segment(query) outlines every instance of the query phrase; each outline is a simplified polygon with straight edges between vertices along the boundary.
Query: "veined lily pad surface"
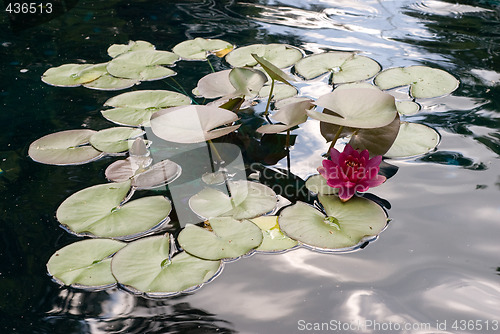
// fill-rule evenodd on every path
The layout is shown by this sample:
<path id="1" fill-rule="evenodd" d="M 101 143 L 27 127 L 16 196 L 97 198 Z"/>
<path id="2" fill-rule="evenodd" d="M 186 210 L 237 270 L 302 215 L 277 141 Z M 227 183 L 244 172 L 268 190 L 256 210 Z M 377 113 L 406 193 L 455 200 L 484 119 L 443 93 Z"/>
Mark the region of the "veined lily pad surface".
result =
<path id="1" fill-rule="evenodd" d="M 140 129 L 136 128 L 124 127 L 115 127 L 98 131 L 90 137 L 90 143 L 97 149 L 104 152 L 111 153 L 117 153 L 127 151 L 132 144 L 132 139 L 142 135 L 145 132 Z"/>
<path id="2" fill-rule="evenodd" d="M 226 61 L 234 67 L 256 66 L 258 62 L 251 54 L 254 54 L 265 59 L 279 68 L 286 68 L 296 63 L 303 56 L 301 51 L 293 47 L 282 44 L 254 44 L 247 46 L 237 48 L 226 56 Z"/>
<path id="3" fill-rule="evenodd" d="M 319 200 L 324 208 L 325 213 L 321 212 L 313 206 L 300 202 L 283 209 L 278 219 L 281 230 L 290 237 L 300 242 L 306 247 L 323 252 L 335 252 L 352 250 L 364 242 L 374 238 L 383 230 L 387 223 L 387 217 L 383 209 L 374 202 L 360 197 L 355 197 L 346 202 L 342 202 L 336 195 L 318 195 Z"/>
<path id="4" fill-rule="evenodd" d="M 144 197 L 123 203 L 131 189 L 131 181 L 97 185 L 79 191 L 67 198 L 57 209 L 56 216 L 59 222 L 69 230 L 78 235 L 85 235 L 126 240 L 130 240 L 159 229 L 168 222 L 168 216 L 171 210 L 171 202 L 163 196 L 156 196 Z"/>
<path id="5" fill-rule="evenodd" d="M 253 223 L 247 220 L 236 220 L 230 217 L 219 217 L 209 219 L 208 223 L 212 231 L 192 224 L 187 225 L 180 233 L 178 237 L 179 244 L 186 252 L 197 257 L 208 260 L 234 259 L 246 254 L 260 245 L 263 239 L 263 235 L 261 229 Z"/>
<path id="6" fill-rule="evenodd" d="M 109 56 L 113 58 L 114 58 L 122 54 L 132 51 L 151 51 L 155 50 L 155 46 L 152 44 L 148 42 L 138 40 L 140 41 L 131 41 L 130 40 L 128 44 L 114 44 L 109 47 L 107 51 Z"/>
<path id="7" fill-rule="evenodd" d="M 265 71 L 270 77 L 273 80 L 279 81 L 290 86 L 292 86 L 289 81 L 292 81 L 292 79 L 289 75 L 285 73 L 279 68 L 270 62 L 256 54 L 252 54 L 252 56 Z"/>
<path id="8" fill-rule="evenodd" d="M 338 188 L 334 188 L 329 186 L 327 183 L 326 179 L 321 175 L 320 174 L 316 174 L 311 176 L 307 178 L 305 185 L 307 189 L 313 193 L 317 194 L 326 195 L 333 195 L 338 193 Z"/>
<path id="9" fill-rule="evenodd" d="M 132 79 L 118 78 L 113 76 L 108 73 L 105 73 L 97 79 L 87 83 L 83 84 L 84 87 L 91 89 L 109 91 L 120 90 L 129 88 L 141 82 L 138 80 Z"/>
<path id="10" fill-rule="evenodd" d="M 170 241 L 168 235 L 153 236 L 134 241 L 122 249 L 112 258 L 112 273 L 120 284 L 135 292 L 142 293 L 149 297 L 168 297 L 183 292 L 193 291 L 212 279 L 222 270 L 222 262 L 205 260 L 192 256 L 185 252 L 181 252 L 171 257 Z"/>
<path id="11" fill-rule="evenodd" d="M 381 68 L 379 64 L 373 59 L 350 52 L 333 51 L 325 53 L 312 55 L 300 60 L 295 66 L 297 73 L 306 79 L 312 79 L 328 72 L 332 73 L 332 83 L 336 84 L 352 82 L 365 80 L 370 78 L 377 74 Z"/>
<path id="12" fill-rule="evenodd" d="M 410 85 L 410 93 L 413 98 L 429 98 L 441 96 L 449 94 L 458 88 L 459 82 L 454 76 L 445 71 L 425 66 L 411 66 L 405 67 L 391 68 L 383 71 L 376 76 L 375 80 L 375 84 L 379 87 L 384 90 L 402 86 Z"/>
<path id="13" fill-rule="evenodd" d="M 276 195 L 272 189 L 262 184 L 248 181 L 234 181 L 228 183 L 231 194 L 231 198 L 228 194 L 213 188 L 206 188 L 190 198 L 189 203 L 192 210 L 201 217 L 208 219 L 223 216 L 232 217 L 235 219 L 246 219 L 256 217 L 271 211 L 275 208 L 277 201 Z"/>
<path id="14" fill-rule="evenodd" d="M 278 223 L 278 216 L 262 216 L 250 220 L 255 224 L 262 230 L 263 238 L 262 242 L 256 249 L 257 252 L 270 253 L 274 253 L 283 252 L 291 249 L 296 247 L 299 243 L 283 234 L 280 229 Z"/>
<path id="15" fill-rule="evenodd" d="M 384 155 L 385 156 L 391 158 L 406 158 L 424 154 L 432 150 L 439 144 L 440 136 L 435 130 L 425 125 L 416 123 L 401 122 L 399 132 L 392 146 Z"/>
<path id="16" fill-rule="evenodd" d="M 128 52 L 118 56 L 109 62 L 107 66 L 107 70 L 112 76 L 130 79 L 135 79 L 143 81 L 149 81 L 161 79 L 174 75 L 174 71 L 162 65 L 173 65 L 179 58 L 176 54 L 166 51 L 147 50 L 143 51 L 138 51 Z"/>
<path id="17" fill-rule="evenodd" d="M 216 53 L 220 51 L 225 50 L 228 52 L 233 49 L 233 45 L 225 41 L 217 39 L 206 39 L 198 37 L 194 39 L 184 41 L 176 45 L 172 50 L 172 51 L 183 59 L 190 60 L 205 60 L 209 54 Z"/>
<path id="18" fill-rule="evenodd" d="M 109 239 L 87 239 L 73 243 L 62 248 L 57 251 L 52 255 L 47 264 L 47 270 L 52 277 L 63 284 L 80 288 L 95 289 L 109 288 L 117 283 L 111 272 L 111 256 L 127 244 L 120 241 Z"/>
<path id="19" fill-rule="evenodd" d="M 70 130 L 53 133 L 40 138 L 33 142 L 30 146 L 28 152 L 29 156 L 35 161 L 46 164 L 57 165 L 74 165 L 83 164 L 98 159 L 103 156 L 102 152 L 89 145 L 89 141 L 91 136 L 98 132 L 84 128 L 80 130 Z"/>
<path id="20" fill-rule="evenodd" d="M 106 67 L 107 63 L 103 64 L 94 65 L 90 64 L 65 64 L 58 67 L 50 68 L 46 71 L 44 73 L 42 77 L 42 81 L 52 86 L 67 87 L 76 87 L 86 83 L 88 83 L 98 78 L 107 73 Z"/>

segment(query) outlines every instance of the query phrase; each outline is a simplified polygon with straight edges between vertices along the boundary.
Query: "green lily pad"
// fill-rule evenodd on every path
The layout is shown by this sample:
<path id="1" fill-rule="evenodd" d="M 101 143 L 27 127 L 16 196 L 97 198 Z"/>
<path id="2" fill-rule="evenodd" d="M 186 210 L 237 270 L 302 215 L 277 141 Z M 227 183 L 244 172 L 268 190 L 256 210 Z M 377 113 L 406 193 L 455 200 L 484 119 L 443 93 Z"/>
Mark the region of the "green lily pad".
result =
<path id="1" fill-rule="evenodd" d="M 58 67 L 50 68 L 43 73 L 41 80 L 45 83 L 53 86 L 64 87 L 76 87 L 95 80 L 107 73 L 106 67 L 107 63 L 103 64 L 94 65 L 90 64 L 66 64 Z"/>
<path id="2" fill-rule="evenodd" d="M 102 157 L 104 153 L 88 145 L 90 137 L 97 132 L 93 130 L 83 129 L 81 130 L 70 130 L 53 133 L 40 138 L 34 141 L 29 147 L 28 154 L 33 160 L 41 163 L 53 165 L 75 165 L 87 163 L 93 161 Z"/>
<path id="3" fill-rule="evenodd" d="M 236 130 L 241 125 L 228 125 L 239 119 L 235 113 L 228 110 L 209 106 L 197 105 L 193 106 L 176 107 L 160 111 L 154 114 L 151 120 L 151 127 L 154 134 L 162 139 L 173 142 L 182 143 L 196 143 L 211 140 L 223 136 Z"/>
<path id="4" fill-rule="evenodd" d="M 294 87 L 283 84 L 275 84 L 273 89 L 273 93 L 272 100 L 277 101 L 290 98 L 295 96 L 298 95 L 298 90 Z M 270 87 L 271 86 L 267 85 L 263 87 L 259 91 L 258 95 L 261 97 L 268 97 L 270 92 Z"/>
<path id="5" fill-rule="evenodd" d="M 114 44 L 109 47 L 107 51 L 109 56 L 113 58 L 114 58 L 122 54 L 132 51 L 151 51 L 155 50 L 155 46 L 152 44 L 148 42 L 138 40 L 140 41 L 131 41 L 130 40 L 128 44 Z"/>
<path id="6" fill-rule="evenodd" d="M 256 54 L 252 54 L 252 56 L 271 78 L 273 80 L 279 81 L 282 82 L 287 85 L 292 86 L 289 81 L 292 81 L 292 79 L 289 75 L 285 73 L 279 68 L 270 62 Z"/>
<path id="7" fill-rule="evenodd" d="M 231 193 L 231 199 L 227 194 L 212 188 L 206 188 L 190 198 L 189 203 L 190 208 L 199 216 L 208 219 L 221 216 L 232 217 L 235 219 L 245 219 L 257 217 L 273 210 L 277 203 L 276 195 L 272 189 L 264 185 L 258 183 L 246 181 L 237 181 L 233 182 L 227 182 Z"/>
<path id="8" fill-rule="evenodd" d="M 291 238 L 297 240 L 307 247 L 322 252 L 334 252 L 350 250 L 369 240 L 374 238 L 383 230 L 387 223 L 387 217 L 383 209 L 374 202 L 360 197 L 355 197 L 346 202 L 342 202 L 337 196 L 329 195 L 317 195 L 324 208 L 326 215 L 321 212 L 314 207 L 299 201 L 294 205 L 284 208 L 278 219 L 281 230 Z"/>
<path id="9" fill-rule="evenodd" d="M 169 200 L 162 196 L 153 196 L 140 198 L 123 204 L 131 188 L 131 181 L 97 185 L 79 191 L 67 198 L 57 209 L 56 216 L 59 222 L 69 230 L 78 235 L 85 235 L 126 240 L 133 239 L 161 228 L 169 220 L 168 215 L 171 210 L 171 205 Z"/>
<path id="10" fill-rule="evenodd" d="M 411 101 L 396 101 L 396 107 L 398 111 L 399 114 L 408 116 L 416 114 L 420 111 L 421 107 L 418 103 Z"/>
<path id="11" fill-rule="evenodd" d="M 377 89 L 367 88 L 348 88 L 344 89 L 336 89 L 332 92 L 322 96 L 317 99 L 316 104 L 335 113 L 335 115 L 313 111 L 307 111 L 307 114 L 312 118 L 328 123 L 355 128 L 376 128 L 384 126 L 392 122 L 396 116 L 397 112 L 395 104 L 395 100 L 393 96 Z"/>
<path id="12" fill-rule="evenodd" d="M 296 63 L 303 56 L 301 51 L 288 45 L 282 44 L 254 44 L 248 46 L 237 48 L 231 52 L 226 57 L 226 61 L 234 67 L 242 67 L 249 66 L 251 67 L 257 65 L 257 60 L 251 55 L 254 54 L 261 57 L 270 62 L 279 68 L 286 68 Z"/>
<path id="13" fill-rule="evenodd" d="M 141 292 L 150 297 L 166 297 L 178 294 L 182 292 L 192 292 L 211 280 L 222 271 L 222 262 L 205 260 L 192 256 L 185 252 L 181 252 L 171 257 L 170 242 L 168 235 L 153 236 L 134 241 L 119 251 L 113 258 L 111 266 L 113 274 L 118 282 L 134 292 Z"/>
<path id="14" fill-rule="evenodd" d="M 108 73 L 105 73 L 97 79 L 87 83 L 83 84 L 84 87 L 91 89 L 109 91 L 119 90 L 126 89 L 132 87 L 141 82 L 134 79 L 130 79 L 118 78 L 113 76 Z"/>
<path id="15" fill-rule="evenodd" d="M 101 151 L 109 153 L 116 153 L 123 152 L 128 150 L 133 141 L 132 139 L 145 134 L 142 130 L 137 128 L 123 127 L 114 127 L 112 128 L 105 129 L 97 132 L 90 137 L 90 142 L 92 146 Z"/>
<path id="16" fill-rule="evenodd" d="M 207 260 L 234 259 L 239 257 L 248 253 L 260 245 L 263 239 L 263 235 L 260 228 L 248 220 L 238 220 L 228 217 L 221 217 L 217 218 L 211 218 L 208 222 L 212 231 L 195 225 L 189 224 L 179 233 L 178 240 L 180 245 L 185 251 L 194 256 Z"/>
<path id="17" fill-rule="evenodd" d="M 229 80 L 231 84 L 236 90 L 237 93 L 250 97 L 257 95 L 260 90 L 263 86 L 267 79 L 264 73 L 260 71 L 251 69 L 241 68 L 233 68 L 229 73 Z"/>
<path id="18" fill-rule="evenodd" d="M 325 53 L 312 55 L 302 59 L 294 66 L 297 73 L 306 79 L 312 79 L 328 72 L 332 73 L 331 83 L 336 84 L 345 83 L 365 80 L 370 78 L 377 74 L 381 68 L 379 64 L 373 59 L 350 52 L 333 51 Z"/>
<path id="19" fill-rule="evenodd" d="M 391 158 L 406 158 L 421 155 L 427 153 L 435 148 L 438 144 L 440 140 L 439 134 L 433 129 L 425 125 L 415 123 L 401 122 L 399 132 L 392 146 L 384 155 L 385 156 Z"/>
<path id="20" fill-rule="evenodd" d="M 458 88 L 459 82 L 454 76 L 445 71 L 425 66 L 410 66 L 408 67 L 401 67 L 388 69 L 383 71 L 376 76 L 374 83 L 383 90 L 410 85 L 410 95 L 415 98 L 429 98 L 441 96 L 449 94 Z"/>
<path id="21" fill-rule="evenodd" d="M 117 283 L 111 272 L 111 256 L 127 244 L 120 241 L 108 239 L 86 239 L 68 245 L 55 252 L 48 261 L 47 265 L 47 269 L 50 275 L 56 280 L 62 284 L 79 288 L 96 289 L 101 289 L 111 287 Z"/>
<path id="22" fill-rule="evenodd" d="M 230 98 L 236 96 L 244 95 L 248 97 L 254 97 L 259 91 L 267 80 L 267 78 L 261 71 L 243 68 L 237 68 L 230 70 L 225 70 L 209 74 L 200 79 L 196 88 L 196 96 L 200 96 L 211 99 L 222 97 L 226 97 Z"/>
<path id="23" fill-rule="evenodd" d="M 263 237 L 262 243 L 255 249 L 258 252 L 269 253 L 273 253 L 282 252 L 294 248 L 298 246 L 298 242 L 288 237 L 282 233 L 279 227 L 278 222 L 278 216 L 263 216 L 256 218 L 249 220 L 257 225 L 262 231 Z"/>
<path id="24" fill-rule="evenodd" d="M 117 108 L 155 109 L 156 110 L 184 105 L 188 105 L 191 103 L 191 99 L 187 96 L 176 92 L 165 90 L 140 90 L 138 91 L 128 92 L 118 95 L 107 100 L 104 105 Z"/>
<path id="25" fill-rule="evenodd" d="M 206 39 L 198 37 L 194 39 L 181 42 L 174 47 L 172 51 L 183 59 L 190 60 L 205 60 L 209 54 L 216 53 L 222 50 L 226 50 L 228 51 L 233 49 L 233 45 L 225 41 L 217 39 Z"/>
<path id="26" fill-rule="evenodd" d="M 174 71 L 161 65 L 172 65 L 180 58 L 174 53 L 167 51 L 144 50 L 146 51 L 134 51 L 125 53 L 117 57 L 110 61 L 107 67 L 107 71 L 112 75 L 116 77 L 145 81 L 149 81 L 161 79 L 174 75 Z"/>
<path id="27" fill-rule="evenodd" d="M 327 183 L 326 179 L 321 175 L 320 174 L 316 174 L 311 176 L 307 178 L 305 185 L 307 189 L 313 193 L 317 194 L 326 195 L 334 195 L 338 194 L 338 188 L 336 188 L 330 187 Z"/>

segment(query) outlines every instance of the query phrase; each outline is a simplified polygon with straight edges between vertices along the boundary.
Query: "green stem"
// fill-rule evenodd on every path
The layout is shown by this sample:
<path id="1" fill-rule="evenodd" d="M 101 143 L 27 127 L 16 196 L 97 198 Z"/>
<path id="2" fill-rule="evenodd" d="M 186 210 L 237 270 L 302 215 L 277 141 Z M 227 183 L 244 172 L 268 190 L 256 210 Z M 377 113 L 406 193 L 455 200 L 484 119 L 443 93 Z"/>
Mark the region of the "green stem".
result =
<path id="1" fill-rule="evenodd" d="M 334 138 L 331 143 L 330 147 L 328 149 L 327 156 L 330 156 L 330 150 L 334 147 L 342 132 L 344 128 L 344 126 L 339 126 L 339 128 Z"/>
<path id="2" fill-rule="evenodd" d="M 209 146 L 210 144 L 211 151 L 213 151 L 215 153 L 216 157 L 219 161 L 219 162 L 223 162 L 222 158 L 217 149 L 216 148 L 216 147 L 212 141 L 213 140 L 208 140 Z"/>
<path id="3" fill-rule="evenodd" d="M 213 73 L 215 73 L 214 67 L 212 65 L 208 57 L 206 58 L 209 65 Z"/>
<path id="4" fill-rule="evenodd" d="M 264 114 L 266 116 L 268 115 L 270 104 L 272 98 L 272 94 L 273 94 L 275 80 L 273 79 L 272 78 L 271 85 L 271 86 L 267 103 L 266 108 Z"/>
<path id="5" fill-rule="evenodd" d="M 288 176 L 290 173 L 290 153 L 290 129 L 287 129 L 286 138 L 286 143 L 287 161 L 287 170 Z"/>

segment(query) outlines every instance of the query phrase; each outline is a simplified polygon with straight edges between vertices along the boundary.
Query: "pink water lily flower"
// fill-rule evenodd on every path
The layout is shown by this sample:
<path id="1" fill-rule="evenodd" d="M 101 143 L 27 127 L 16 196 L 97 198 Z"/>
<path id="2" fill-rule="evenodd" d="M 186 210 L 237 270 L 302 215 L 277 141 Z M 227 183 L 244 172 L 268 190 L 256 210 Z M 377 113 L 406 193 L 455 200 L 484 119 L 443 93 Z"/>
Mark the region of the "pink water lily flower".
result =
<path id="1" fill-rule="evenodd" d="M 368 150 L 364 150 L 360 152 L 354 149 L 347 143 L 342 153 L 332 147 L 330 154 L 330 159 L 323 160 L 322 167 L 318 167 L 318 172 L 326 179 L 329 186 L 335 188 L 339 188 L 339 196 L 342 201 L 347 201 L 357 192 L 366 192 L 369 188 L 378 186 L 386 180 L 386 177 L 378 174 L 380 168 L 379 166 L 382 160 L 382 156 L 375 156 L 370 159 Z"/>

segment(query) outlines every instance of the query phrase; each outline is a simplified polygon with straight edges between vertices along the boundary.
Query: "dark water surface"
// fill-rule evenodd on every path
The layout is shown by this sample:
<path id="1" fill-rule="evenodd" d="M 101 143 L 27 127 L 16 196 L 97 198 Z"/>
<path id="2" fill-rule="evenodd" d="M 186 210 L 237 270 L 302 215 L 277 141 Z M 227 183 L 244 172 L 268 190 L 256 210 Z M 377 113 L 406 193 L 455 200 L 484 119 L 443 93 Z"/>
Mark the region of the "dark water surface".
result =
<path id="1" fill-rule="evenodd" d="M 298 333 L 305 332 L 374 333 L 495 333 L 500 323 L 500 11 L 498 1 L 357 1 L 353 0 L 213 1 L 73 1 L 64 1 L 65 11 L 44 20 L 13 21 L 4 13 L 0 14 L 0 109 L 0 333 Z M 91 293 L 57 286 L 46 274 L 45 262 L 58 249 L 78 239 L 60 228 L 54 214 L 60 203 L 77 190 L 105 182 L 104 171 L 111 158 L 80 166 L 55 167 L 34 163 L 27 155 L 28 146 L 33 140 L 52 132 L 85 127 L 97 130 L 113 126 L 99 114 L 105 100 L 118 93 L 47 86 L 39 78 L 48 67 L 77 62 L 97 63 L 107 61 L 107 46 L 132 40 L 148 40 L 160 50 L 168 50 L 181 41 L 193 37 L 220 38 L 241 46 L 256 43 L 288 43 L 313 53 L 325 50 L 358 50 L 380 62 L 383 68 L 421 64 L 448 70 L 461 80 L 460 88 L 447 98 L 425 100 L 423 112 L 409 119 L 436 128 L 443 138 L 436 151 L 414 159 L 390 161 L 400 167 L 396 176 L 372 192 L 391 203 L 389 227 L 378 240 L 359 252 L 340 255 L 326 255 L 300 249 L 279 255 L 257 255 L 227 264 L 219 278 L 192 294 L 161 300 L 148 300 L 117 289 Z M 328 146 L 320 135 L 318 123 L 309 121 L 297 131 L 298 136 L 291 158 L 293 172 L 302 177 L 312 174 Z M 204 64 L 180 63 L 176 66 L 187 75 L 177 78 L 190 91 L 199 79 L 211 70 Z M 142 83 L 137 89 L 169 89 L 168 81 Z M 306 93 L 315 96 L 322 94 L 314 85 Z M 217 69 L 227 66 L 222 62 L 214 63 Z"/>

